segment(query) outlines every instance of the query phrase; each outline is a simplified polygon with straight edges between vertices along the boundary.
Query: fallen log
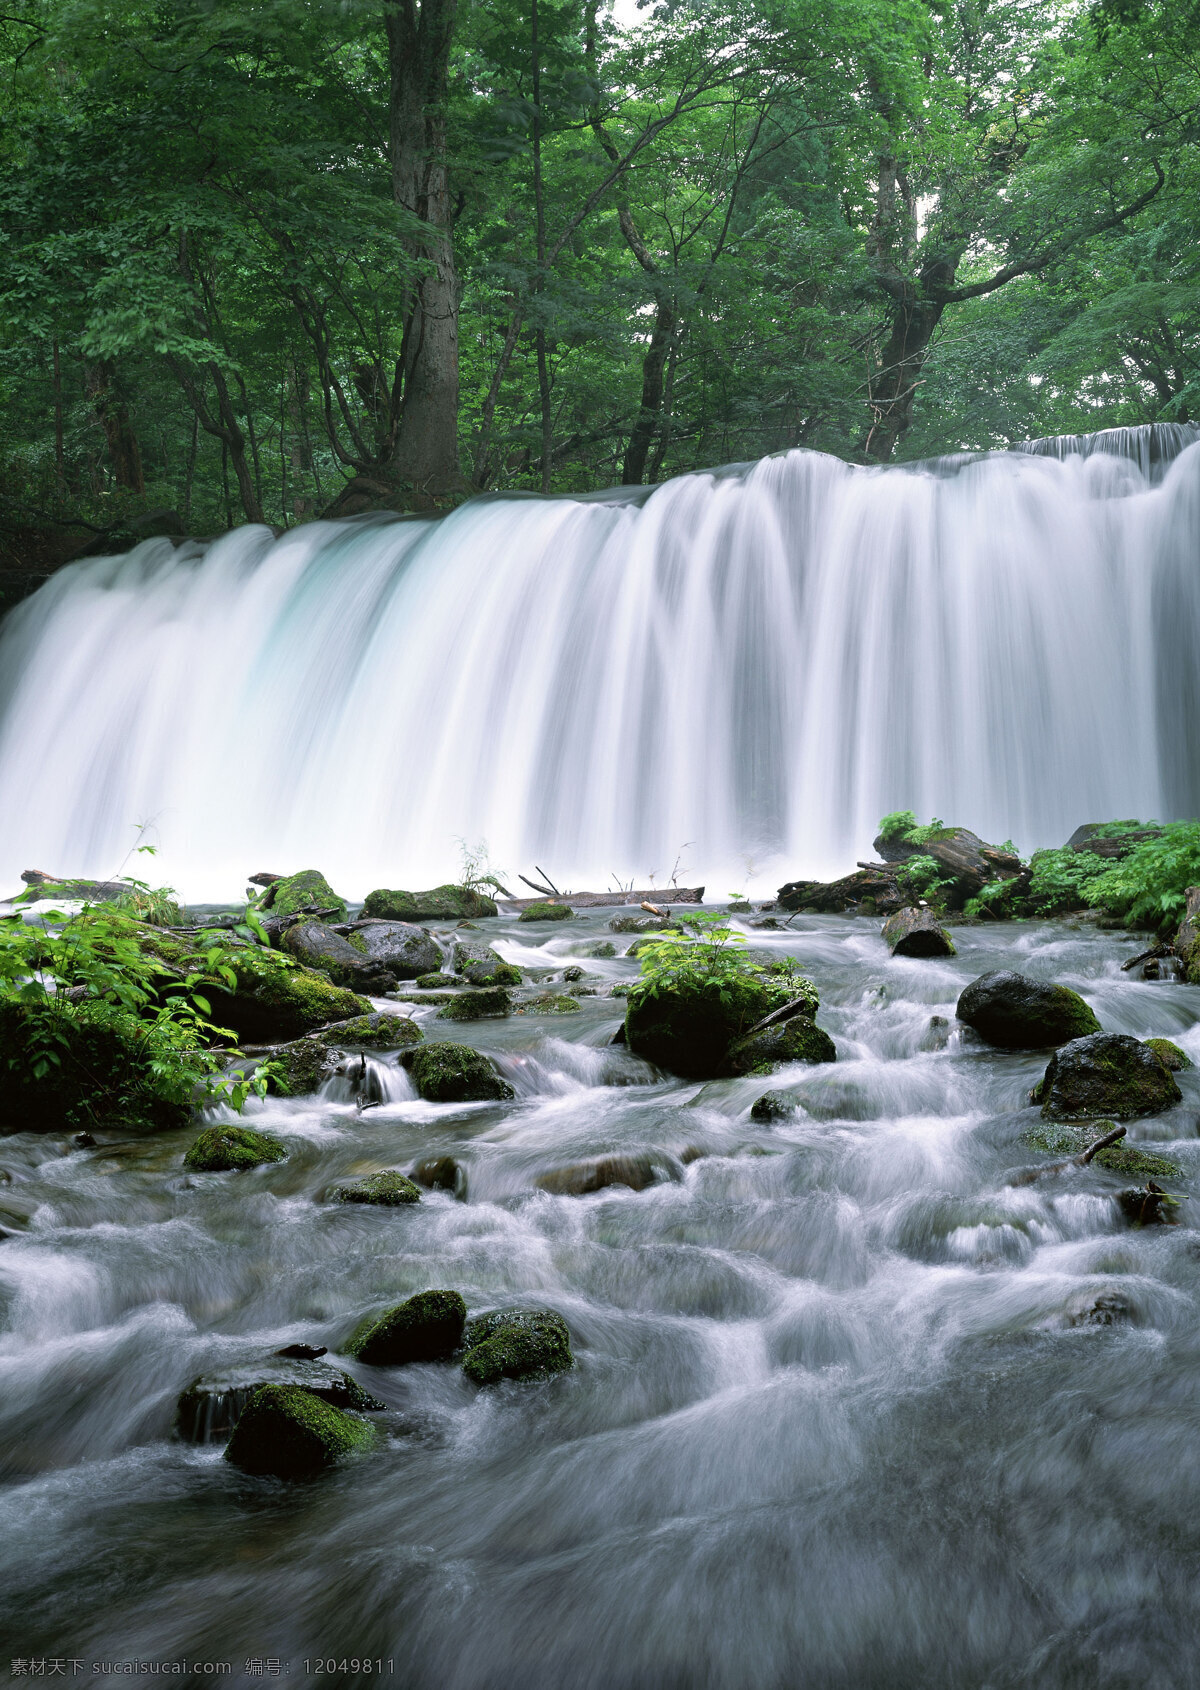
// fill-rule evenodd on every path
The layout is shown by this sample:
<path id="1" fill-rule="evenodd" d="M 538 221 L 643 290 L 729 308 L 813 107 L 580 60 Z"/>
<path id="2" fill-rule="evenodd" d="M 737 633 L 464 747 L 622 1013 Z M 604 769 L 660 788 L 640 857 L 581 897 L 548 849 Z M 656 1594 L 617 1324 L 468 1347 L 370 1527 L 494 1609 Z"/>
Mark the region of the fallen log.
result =
<path id="1" fill-rule="evenodd" d="M 650 889 L 595 893 L 587 892 L 555 894 L 555 901 L 579 908 L 595 908 L 633 906 L 637 907 L 649 901 L 664 905 L 675 904 L 698 904 L 702 902 L 705 888 L 701 887 Z M 543 897 L 534 899 L 497 899 L 507 909 L 519 910 L 547 900 Z"/>

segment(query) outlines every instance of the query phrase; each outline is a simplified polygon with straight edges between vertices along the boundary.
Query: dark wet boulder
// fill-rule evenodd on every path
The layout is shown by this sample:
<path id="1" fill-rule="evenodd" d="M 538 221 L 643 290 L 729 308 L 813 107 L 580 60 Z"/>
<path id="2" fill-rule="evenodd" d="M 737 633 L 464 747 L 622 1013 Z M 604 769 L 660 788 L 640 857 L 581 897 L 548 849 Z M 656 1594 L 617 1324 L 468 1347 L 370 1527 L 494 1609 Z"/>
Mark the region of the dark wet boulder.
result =
<path id="1" fill-rule="evenodd" d="M 832 1038 L 808 1017 L 797 1015 L 731 1043 L 726 1058 L 727 1070 L 734 1075 L 765 1075 L 788 1063 L 798 1062 L 816 1064 L 836 1061 L 836 1049 Z"/>
<path id="2" fill-rule="evenodd" d="M 459 1347 L 466 1321 L 466 1305 L 459 1292 L 437 1289 L 422 1292 L 385 1311 L 371 1315 L 358 1324 L 345 1345 L 346 1353 L 369 1366 L 390 1366 L 436 1360 L 448 1356 Z"/>
<path id="3" fill-rule="evenodd" d="M 734 1041 L 749 1034 L 760 1021 L 785 1006 L 795 995 L 791 985 L 744 968 L 727 979 L 683 981 L 668 989 L 651 992 L 642 981 L 628 993 L 625 1023 L 626 1041 L 632 1053 L 687 1079 L 706 1079 L 724 1076 L 730 1072 L 727 1052 Z"/>
<path id="4" fill-rule="evenodd" d="M 955 946 L 930 909 L 906 906 L 891 916 L 882 929 L 883 938 L 893 956 L 920 958 L 951 956 L 956 954 Z"/>
<path id="5" fill-rule="evenodd" d="M 549 1014 L 554 1015 L 578 1013 L 582 1007 L 574 996 L 547 991 L 539 993 L 524 1000 L 516 1006 L 516 1013 L 520 1015 L 533 1014 Z"/>
<path id="6" fill-rule="evenodd" d="M 294 1097 L 315 1094 L 336 1069 L 338 1057 L 314 1035 L 270 1049 L 267 1059 L 273 1070 L 267 1079 L 270 1095 Z"/>
<path id="7" fill-rule="evenodd" d="M 551 1194 L 575 1196 L 585 1195 L 613 1186 L 623 1186 L 638 1192 L 655 1183 L 654 1168 L 650 1156 L 642 1155 L 612 1155 L 566 1166 L 537 1176 L 533 1182 L 536 1187 Z"/>
<path id="8" fill-rule="evenodd" d="M 1182 1100 L 1178 1085 L 1152 1049 L 1135 1038 L 1122 1034 L 1096 1033 L 1067 1043 L 1052 1056 L 1041 1081 L 1033 1092 L 1032 1101 L 1041 1104 L 1044 1118 L 1069 1120 L 1100 1116 L 1121 1120 L 1160 1113 Z"/>
<path id="9" fill-rule="evenodd" d="M 237 952 L 232 964 L 237 978 L 236 988 L 206 986 L 205 992 L 211 1003 L 214 1023 L 231 1029 L 244 1043 L 267 1044 L 294 1040 L 327 1025 L 372 1012 L 369 1000 L 335 984 L 324 973 L 290 964 L 274 953 L 249 948 Z"/>
<path id="10" fill-rule="evenodd" d="M 314 1093 L 336 1071 L 345 1053 L 371 1050 L 400 1050 L 421 1042 L 424 1034 L 410 1016 L 374 1012 L 337 1023 L 303 1039 L 269 1049 L 268 1059 L 279 1071 L 269 1082 L 269 1089 L 274 1095 L 296 1096 Z"/>
<path id="11" fill-rule="evenodd" d="M 373 960 L 326 923 L 304 918 L 290 927 L 282 935 L 279 947 L 309 968 L 322 970 L 338 985 L 363 993 L 381 994 L 394 988 L 398 977 L 380 962 Z"/>
<path id="12" fill-rule="evenodd" d="M 162 1075 L 146 1042 L 144 1024 L 113 1006 L 87 1003 L 54 1015 L 49 1026 L 46 1013 L 12 998 L 0 1004 L 0 1134 L 31 1132 L 119 1131 L 140 1134 L 184 1128 L 193 1115 L 188 1089 Z M 59 1059 L 36 1072 L 48 1038 Z"/>
<path id="13" fill-rule="evenodd" d="M 1191 1069 L 1194 1065 L 1192 1061 L 1180 1047 L 1171 1041 L 1164 1038 L 1151 1038 L 1144 1041 L 1149 1048 L 1155 1052 L 1159 1059 L 1168 1070 L 1175 1072 Z"/>
<path id="14" fill-rule="evenodd" d="M 780 1090 L 770 1090 L 761 1094 L 755 1101 L 750 1110 L 750 1119 L 762 1123 L 771 1123 L 792 1117 L 797 1107 L 797 1099 L 786 1091 Z"/>
<path id="15" fill-rule="evenodd" d="M 890 862 L 899 866 L 917 856 L 928 856 L 937 863 L 942 878 L 950 882 L 945 894 L 949 908 L 960 909 L 969 898 L 977 897 L 984 885 L 1000 880 L 1024 878 L 1026 870 L 1019 857 L 1009 851 L 990 845 L 966 828 L 954 826 L 932 829 L 913 829 L 907 834 L 886 839 L 880 834 L 873 847 Z M 920 833 L 923 837 L 913 840 L 912 832 Z"/>
<path id="16" fill-rule="evenodd" d="M 313 915 L 328 921 L 344 923 L 347 919 L 347 906 L 345 900 L 335 893 L 321 872 L 313 868 L 274 880 L 265 888 L 258 910 L 275 918 L 296 915 Z"/>
<path id="17" fill-rule="evenodd" d="M 201 1131 L 184 1156 L 184 1166 L 195 1172 L 240 1171 L 286 1159 L 287 1151 L 279 1140 L 250 1128 L 236 1125 L 212 1126 Z"/>
<path id="18" fill-rule="evenodd" d="M 1144 1188 L 1121 1191 L 1117 1198 L 1123 1217 L 1132 1225 L 1140 1226 L 1155 1225 L 1172 1225 L 1178 1223 L 1178 1201 L 1153 1180 L 1148 1180 Z"/>
<path id="19" fill-rule="evenodd" d="M 330 1467 L 343 1456 L 367 1448 L 375 1441 L 376 1433 L 368 1423 L 299 1387 L 267 1384 L 253 1394 L 239 1418 L 225 1452 L 225 1459 L 249 1475 L 287 1479 L 304 1477 Z"/>
<path id="20" fill-rule="evenodd" d="M 372 890 L 363 903 L 362 917 L 409 923 L 425 920 L 473 920 L 495 917 L 498 911 L 494 900 L 467 887 L 448 884 L 426 891 L 416 892 L 382 889 Z"/>
<path id="21" fill-rule="evenodd" d="M 361 1204 L 385 1207 L 406 1206 L 420 1202 L 421 1193 L 417 1185 L 397 1170 L 384 1170 L 356 1180 L 333 1185 L 327 1194 L 329 1200 L 346 1204 Z"/>
<path id="22" fill-rule="evenodd" d="M 437 942 L 426 928 L 414 923 L 376 919 L 356 922 L 350 925 L 346 934 L 349 943 L 368 961 L 389 970 L 399 980 L 416 980 L 426 973 L 438 972 L 442 965 L 442 952 Z"/>
<path id="23" fill-rule="evenodd" d="M 664 930 L 674 925 L 669 917 L 658 917 L 647 915 L 623 915 L 611 917 L 608 924 L 610 931 L 618 934 L 655 932 Z"/>
<path id="24" fill-rule="evenodd" d="M 784 911 L 810 911 L 816 913 L 841 913 L 859 907 L 865 899 L 871 899 L 873 908 L 884 913 L 900 907 L 902 902 L 894 872 L 882 866 L 861 868 L 853 873 L 828 883 L 806 880 L 788 882 L 777 890 L 777 906 Z"/>
<path id="25" fill-rule="evenodd" d="M 518 918 L 520 922 L 562 921 L 572 918 L 573 912 L 569 905 L 552 901 L 545 901 L 531 904 L 522 910 Z"/>
<path id="26" fill-rule="evenodd" d="M 1185 980 L 1192 984 L 1200 984 L 1200 887 L 1188 887 L 1185 893 L 1185 915 L 1174 937 L 1174 949 L 1178 956 Z"/>
<path id="27" fill-rule="evenodd" d="M 453 995 L 439 1010 L 439 1018 L 455 1021 L 471 1021 L 509 1016 L 512 1006 L 508 990 L 500 985 L 495 987 L 469 988 Z"/>
<path id="28" fill-rule="evenodd" d="M 1074 831 L 1064 848 L 1076 853 L 1086 853 L 1110 860 L 1118 860 L 1130 854 L 1137 844 L 1162 836 L 1163 829 L 1154 827 L 1143 828 L 1134 822 L 1114 833 L 1111 829 L 1121 824 L 1105 824 L 1085 824 Z"/>
<path id="29" fill-rule="evenodd" d="M 453 964 L 456 974 L 464 978 L 471 986 L 521 986 L 523 977 L 519 969 L 505 962 L 494 949 L 477 941 L 455 941 L 453 949 Z"/>
<path id="30" fill-rule="evenodd" d="M 462 1364 L 463 1372 L 477 1385 L 491 1385 L 506 1379 L 525 1381 L 540 1380 L 570 1369 L 574 1364 L 567 1324 L 558 1313 L 542 1310 L 501 1310 L 469 1321 L 463 1337 L 463 1346 L 467 1353 Z"/>
<path id="31" fill-rule="evenodd" d="M 514 1090 L 485 1055 L 467 1046 L 448 1043 L 428 1043 L 405 1057 L 405 1062 L 420 1096 L 427 1101 L 446 1103 L 511 1100 L 515 1095 Z"/>
<path id="32" fill-rule="evenodd" d="M 417 977 L 414 983 L 417 987 L 424 989 L 441 990 L 458 987 L 461 983 L 458 977 L 438 970 Z"/>
<path id="33" fill-rule="evenodd" d="M 987 972 L 969 984 L 959 997 L 955 1016 L 995 1047 L 1010 1049 L 1033 1049 L 1063 1044 L 1101 1031 L 1100 1024 L 1091 1008 L 1079 994 L 1065 986 L 1035 980 L 1012 969 Z"/>
<path id="34" fill-rule="evenodd" d="M 424 1189 L 445 1191 L 465 1201 L 467 1190 L 467 1174 L 465 1166 L 451 1155 L 422 1158 L 411 1170 L 410 1179 Z"/>
<path id="35" fill-rule="evenodd" d="M 270 1384 L 305 1389 L 333 1406 L 361 1412 L 378 1412 L 387 1406 L 361 1388 L 350 1376 L 329 1363 L 313 1359 L 295 1359 L 282 1356 L 201 1376 L 182 1393 L 177 1404 L 175 1431 L 180 1440 L 193 1443 L 223 1442 L 230 1436 L 243 1410 L 256 1391 Z"/>

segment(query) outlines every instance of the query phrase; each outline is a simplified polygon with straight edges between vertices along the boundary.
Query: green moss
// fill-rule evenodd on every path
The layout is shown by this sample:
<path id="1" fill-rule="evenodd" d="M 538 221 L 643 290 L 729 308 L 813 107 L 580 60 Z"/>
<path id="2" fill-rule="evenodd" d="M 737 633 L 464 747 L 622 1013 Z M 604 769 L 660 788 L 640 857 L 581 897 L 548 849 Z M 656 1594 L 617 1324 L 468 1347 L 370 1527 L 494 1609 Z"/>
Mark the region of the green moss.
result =
<path id="1" fill-rule="evenodd" d="M 249 948 L 238 952 L 233 966 L 237 977 L 236 992 L 213 988 L 208 992 L 216 1023 L 230 1027 L 242 1040 L 254 1043 L 268 1043 L 302 1036 L 322 1026 L 372 1012 L 370 1001 L 347 989 L 334 985 L 324 973 L 286 963 L 277 953 Z"/>
<path id="2" fill-rule="evenodd" d="M 616 948 L 609 940 L 600 940 L 573 946 L 571 950 L 571 954 L 589 959 L 613 959 L 616 954 Z"/>
<path id="3" fill-rule="evenodd" d="M 1043 1123 L 1029 1129 L 1022 1135 L 1022 1142 L 1031 1148 L 1055 1156 L 1065 1158 L 1077 1156 L 1113 1128 L 1115 1123 L 1108 1120 L 1094 1120 L 1082 1124 L 1060 1123 Z M 1121 1175 L 1157 1177 L 1179 1177 L 1180 1171 L 1178 1165 L 1139 1146 L 1122 1142 L 1099 1151 L 1094 1158 L 1096 1164 Z"/>
<path id="4" fill-rule="evenodd" d="M 501 1077 L 487 1057 L 467 1046 L 448 1043 L 429 1043 L 413 1053 L 407 1064 L 420 1096 L 428 1101 L 441 1102 L 499 1101 L 512 1099 L 515 1095 L 513 1088 Z"/>
<path id="5" fill-rule="evenodd" d="M 494 1384 L 505 1378 L 526 1381 L 543 1379 L 574 1366 L 568 1327 L 561 1316 L 549 1311 L 498 1311 L 470 1322 L 462 1339 L 467 1353 L 462 1365 L 464 1373 L 478 1385 Z"/>
<path id="6" fill-rule="evenodd" d="M 303 913 L 307 911 L 320 912 L 322 919 L 345 924 L 348 918 L 346 901 L 334 892 L 321 872 L 313 868 L 293 874 L 273 883 L 266 889 L 260 907 L 275 917 Z"/>
<path id="7" fill-rule="evenodd" d="M 1194 1064 L 1182 1049 L 1171 1041 L 1164 1038 L 1150 1038 L 1143 1042 L 1154 1051 L 1167 1069 L 1173 1071 L 1180 1071 L 1192 1068 Z"/>
<path id="8" fill-rule="evenodd" d="M 276 1047 L 271 1051 L 270 1060 L 280 1071 L 268 1084 L 274 1095 L 297 1096 L 314 1093 L 330 1074 L 330 1053 L 340 1049 L 389 1051 L 407 1048 L 423 1041 L 423 1033 L 409 1016 L 374 1013 L 337 1023 L 305 1038 Z"/>
<path id="9" fill-rule="evenodd" d="M 380 888 L 370 892 L 364 902 L 362 913 L 363 917 L 409 922 L 424 920 L 477 919 L 494 917 L 499 913 L 495 901 L 469 888 L 447 884 L 427 891 L 413 892 Z"/>
<path id="10" fill-rule="evenodd" d="M 519 922 L 558 921 L 570 919 L 573 913 L 569 905 L 561 903 L 546 901 L 532 904 L 520 911 Z"/>
<path id="11" fill-rule="evenodd" d="M 414 983 L 418 988 L 427 989 L 444 989 L 454 987 L 457 983 L 454 977 L 448 974 L 440 972 L 431 972 L 417 977 Z"/>
<path id="12" fill-rule="evenodd" d="M 328 1194 L 329 1200 L 337 1202 L 392 1207 L 416 1204 L 421 1200 L 420 1189 L 404 1175 L 395 1170 L 385 1170 L 361 1179 L 332 1187 Z"/>
<path id="13" fill-rule="evenodd" d="M 755 1101 L 750 1111 L 751 1119 L 760 1122 L 771 1123 L 793 1116 L 798 1101 L 787 1092 L 771 1090 L 761 1094 Z"/>
<path id="14" fill-rule="evenodd" d="M 469 988 L 456 995 L 439 1010 L 439 1018 L 455 1021 L 469 1021 L 506 1016 L 511 1012 L 511 1003 L 507 990 L 499 985 L 494 987 Z"/>
<path id="15" fill-rule="evenodd" d="M 574 996 L 549 992 L 543 992 L 517 1006 L 516 1013 L 521 1015 L 530 1014 L 570 1014 L 580 1012 L 581 1006 Z"/>
<path id="16" fill-rule="evenodd" d="M 362 954 L 365 955 L 369 954 L 367 944 L 365 939 L 361 932 L 351 931 L 349 934 L 345 935 L 347 943 Z"/>
<path id="17" fill-rule="evenodd" d="M 818 1064 L 836 1061 L 836 1049 L 830 1036 L 806 1017 L 796 1016 L 733 1043 L 729 1048 L 726 1061 L 729 1072 L 741 1075 L 763 1075 L 771 1073 L 784 1064 L 795 1062 Z"/>
<path id="18" fill-rule="evenodd" d="M 185 1154 L 184 1165 L 195 1172 L 244 1170 L 263 1164 L 286 1160 L 287 1151 L 278 1140 L 246 1127 L 229 1125 L 210 1127 L 201 1132 Z"/>
<path id="19" fill-rule="evenodd" d="M 369 1365 L 387 1366 L 430 1361 L 450 1355 L 458 1346 L 463 1334 L 467 1312 L 465 1303 L 459 1292 L 435 1289 L 425 1291 L 382 1313 L 369 1316 L 357 1326 L 345 1346 L 346 1353 Z"/>
<path id="20" fill-rule="evenodd" d="M 325 1469 L 347 1454 L 369 1447 L 375 1440 L 374 1428 L 351 1414 L 334 1407 L 300 1387 L 265 1385 L 255 1392 L 241 1414 L 225 1452 L 225 1459 L 250 1475 L 297 1478 Z"/>
<path id="21" fill-rule="evenodd" d="M 645 979 L 636 983 L 627 994 L 626 1040 L 631 1052 L 685 1078 L 715 1078 L 730 1072 L 726 1053 L 733 1042 L 757 1022 L 798 995 L 792 982 L 745 969 L 710 981 L 682 981 L 673 989 L 648 990 Z"/>

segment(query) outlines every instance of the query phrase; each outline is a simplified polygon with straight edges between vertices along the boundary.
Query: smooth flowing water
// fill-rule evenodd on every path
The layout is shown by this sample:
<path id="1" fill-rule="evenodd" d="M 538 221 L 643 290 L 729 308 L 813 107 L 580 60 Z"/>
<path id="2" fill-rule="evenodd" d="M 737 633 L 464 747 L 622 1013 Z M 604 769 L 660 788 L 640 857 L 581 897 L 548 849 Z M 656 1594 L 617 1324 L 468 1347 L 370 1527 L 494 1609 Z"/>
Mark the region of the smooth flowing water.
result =
<path id="1" fill-rule="evenodd" d="M 385 1101 L 360 1113 L 348 1094 L 259 1105 L 256 1124 L 282 1138 L 289 1159 L 246 1174 L 185 1175 L 186 1133 L 72 1149 L 70 1141 L 20 1136 L 0 1143 L 0 1289 L 0 1619 L 9 1656 L 76 1662 L 99 1682 L 126 1680 L 119 1663 L 229 1663 L 223 1682 L 376 1683 L 354 1660 L 382 1661 L 385 1681 L 416 1690 L 1175 1690 L 1195 1683 L 1200 1579 L 1200 1245 L 1196 1231 L 1200 1071 L 1180 1075 L 1184 1103 L 1129 1130 L 1179 1163 L 1182 1225 L 1129 1229 L 1114 1198 L 1129 1182 L 1094 1165 L 1019 1183 L 1040 1157 L 1021 1142 L 1038 1117 L 1024 1100 L 1045 1056 L 998 1054 L 945 1026 L 963 984 L 991 966 L 1013 966 L 1082 990 L 1107 1030 L 1169 1036 L 1200 1060 L 1200 990 L 1120 973 L 1137 941 L 1063 923 L 959 928 L 954 960 L 893 961 L 868 918 L 799 916 L 788 933 L 752 932 L 753 943 L 796 958 L 818 983 L 838 1063 L 698 1087 L 663 1078 L 608 1042 L 624 1006 L 604 992 L 634 961 L 585 962 L 601 991 L 577 1014 L 454 1025 L 421 1010 L 426 1037 L 467 1038 L 496 1057 L 519 1091 L 510 1105 L 429 1106 L 386 1061 L 375 1076 Z M 295 1486 L 243 1477 L 210 1448 L 171 1440 L 175 1398 L 197 1374 L 261 1360 L 297 1340 L 337 1347 L 363 1312 L 432 1285 L 459 1288 L 473 1312 L 513 1303 L 554 1307 L 570 1324 L 578 1366 L 548 1383 L 476 1391 L 452 1364 L 350 1370 L 388 1405 L 383 1448 Z M 466 1165 L 467 1201 L 431 1192 L 415 1210 L 358 1210 L 321 1201 L 329 1180 L 443 1152 Z M 537 1174 L 607 1151 L 650 1153 L 660 1173 L 652 1187 L 569 1198 L 534 1189 Z M 517 964 L 560 967 L 607 926 L 600 911 L 555 929 L 486 922 L 487 938 Z M 795 1086 L 803 1107 L 773 1128 L 752 1122 L 748 1108 L 766 1084 Z"/>
<path id="2" fill-rule="evenodd" d="M 844 870 L 866 853 L 881 814 L 909 807 L 1030 848 L 1061 843 L 1079 822 L 1125 815 L 1166 819 L 1200 813 L 1200 774 L 1191 748 L 1200 699 L 1200 447 L 1195 429 L 1160 427 L 1038 443 L 1037 450 L 873 471 L 805 451 L 670 483 L 637 497 L 476 499 L 442 521 L 313 522 L 275 540 L 266 528 L 244 528 L 207 546 L 148 541 L 127 556 L 64 569 L 8 620 L 0 645 L 0 876 L 13 886 L 22 869 L 110 875 L 126 857 L 138 823 L 151 823 L 163 875 L 196 897 L 234 898 L 246 872 L 318 864 L 343 893 L 443 882 L 458 860 L 457 838 L 489 841 L 493 860 L 514 875 L 540 863 L 564 886 L 663 883 L 680 857 L 681 884 L 705 878 L 715 893 Z"/>

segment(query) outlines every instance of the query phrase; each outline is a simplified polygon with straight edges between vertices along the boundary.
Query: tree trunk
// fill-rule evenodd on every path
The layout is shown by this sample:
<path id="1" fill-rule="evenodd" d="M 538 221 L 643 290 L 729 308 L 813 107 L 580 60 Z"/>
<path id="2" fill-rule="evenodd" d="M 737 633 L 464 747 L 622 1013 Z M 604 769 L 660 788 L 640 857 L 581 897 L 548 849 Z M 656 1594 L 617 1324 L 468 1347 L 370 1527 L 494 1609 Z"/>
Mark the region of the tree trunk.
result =
<path id="1" fill-rule="evenodd" d="M 676 316 L 672 305 L 666 298 L 659 298 L 654 327 L 642 368 L 643 379 L 640 411 L 630 437 L 623 464 L 622 483 L 626 485 L 640 485 L 644 479 L 647 459 L 661 416 L 664 394 L 664 373 L 676 326 Z"/>
<path id="2" fill-rule="evenodd" d="M 920 284 L 903 283 L 891 311 L 890 331 L 878 368 L 873 372 L 868 386 L 872 420 L 863 448 L 865 454 L 878 463 L 889 462 L 900 440 L 910 427 L 922 371 L 930 343 L 944 309 L 943 303 L 925 298 Z"/>
<path id="3" fill-rule="evenodd" d="M 112 390 L 114 371 L 111 362 L 102 361 L 87 368 L 86 386 L 105 437 L 116 487 L 142 495 L 146 492 L 140 449 L 127 406 Z"/>
<path id="4" fill-rule="evenodd" d="M 425 225 L 407 244 L 422 269 L 406 291 L 402 329 L 402 348 L 393 403 L 392 437 L 383 467 L 392 478 L 407 483 L 424 503 L 461 487 L 457 438 L 459 383 L 458 336 L 459 284 L 454 261 L 444 109 L 457 0 L 398 0 L 385 6 L 390 76 L 390 146 L 394 201 Z"/>

